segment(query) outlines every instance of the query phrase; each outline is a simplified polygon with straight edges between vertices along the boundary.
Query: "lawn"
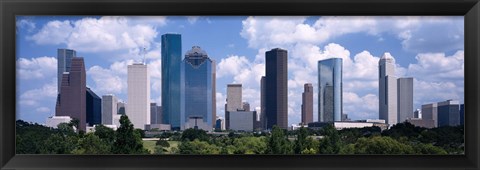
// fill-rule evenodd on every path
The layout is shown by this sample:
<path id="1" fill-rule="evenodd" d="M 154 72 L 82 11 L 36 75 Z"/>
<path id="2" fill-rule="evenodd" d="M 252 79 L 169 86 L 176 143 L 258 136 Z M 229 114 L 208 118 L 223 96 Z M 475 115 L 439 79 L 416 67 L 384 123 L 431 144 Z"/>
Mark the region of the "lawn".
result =
<path id="1" fill-rule="evenodd" d="M 143 141 L 143 144 L 144 148 L 148 149 L 152 155 L 154 152 L 155 146 L 157 141 Z M 171 148 L 176 147 L 178 147 L 179 141 L 168 141 L 170 145 L 170 146 L 171 147 L 167 148 L 167 152 L 168 150 L 167 154 L 171 154 L 170 153 Z"/>

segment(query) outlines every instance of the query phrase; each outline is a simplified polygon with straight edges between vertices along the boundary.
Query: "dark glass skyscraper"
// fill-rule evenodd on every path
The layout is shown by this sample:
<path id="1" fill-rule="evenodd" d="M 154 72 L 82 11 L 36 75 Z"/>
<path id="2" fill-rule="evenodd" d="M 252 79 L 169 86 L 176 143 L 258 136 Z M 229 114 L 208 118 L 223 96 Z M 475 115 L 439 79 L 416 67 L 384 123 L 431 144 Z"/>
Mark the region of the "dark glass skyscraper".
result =
<path id="1" fill-rule="evenodd" d="M 73 57 L 71 63 L 71 68 L 70 72 L 65 72 L 62 77 L 61 92 L 59 96 L 59 102 L 57 102 L 56 111 L 56 116 L 69 116 L 79 120 L 79 129 L 85 131 L 86 131 L 86 77 L 84 61 L 83 57 Z"/>
<path id="2" fill-rule="evenodd" d="M 89 125 L 90 126 L 101 124 L 102 124 L 102 111 L 101 113 L 102 106 L 102 102 L 101 98 L 94 93 L 91 89 L 87 87 L 86 90 L 86 114 L 86 121 Z"/>
<path id="3" fill-rule="evenodd" d="M 182 46 L 181 41 L 181 34 L 164 34 L 161 38 L 161 53 L 162 61 L 161 65 L 162 71 L 162 94 L 161 99 L 162 113 L 162 122 L 165 124 L 171 124 L 172 129 L 179 129 L 180 127 L 181 100 L 180 95 L 180 84 L 182 56 L 181 53 Z"/>
<path id="4" fill-rule="evenodd" d="M 342 112 L 343 108 L 342 103 L 342 58 L 329 58 L 331 59 L 320 60 L 318 63 L 318 87 L 319 91 L 318 100 L 319 105 L 318 106 L 318 115 L 319 122 L 324 122 L 341 121 Z"/>
<path id="5" fill-rule="evenodd" d="M 288 86 L 287 81 L 288 81 L 287 62 L 288 55 L 287 50 L 276 48 L 266 52 L 266 59 L 265 98 L 266 126 L 267 129 L 271 129 L 275 125 L 281 128 L 286 129 L 288 128 L 288 95 L 287 91 Z"/>
<path id="6" fill-rule="evenodd" d="M 190 128 L 197 125 L 200 129 L 209 130 L 213 129 L 212 115 L 213 117 L 212 98 L 212 77 L 212 60 L 208 57 L 207 53 L 197 46 L 195 46 L 187 52 L 183 61 L 181 82 L 182 86 L 181 95 L 183 108 L 181 114 L 181 128 Z M 191 124 L 192 119 L 195 119 L 195 125 Z M 200 121 L 201 118 L 204 122 Z"/>

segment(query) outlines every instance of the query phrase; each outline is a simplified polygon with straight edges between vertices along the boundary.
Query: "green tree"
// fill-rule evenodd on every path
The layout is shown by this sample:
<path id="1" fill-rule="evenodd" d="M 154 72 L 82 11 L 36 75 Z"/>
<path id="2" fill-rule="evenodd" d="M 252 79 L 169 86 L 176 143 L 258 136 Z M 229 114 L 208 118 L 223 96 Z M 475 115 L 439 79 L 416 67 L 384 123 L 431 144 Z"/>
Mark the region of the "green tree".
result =
<path id="1" fill-rule="evenodd" d="M 212 145 L 205 141 L 201 141 L 197 139 L 193 140 L 195 141 L 186 141 L 182 142 L 179 146 L 179 153 L 182 154 L 219 154 L 221 150 L 222 149 L 214 145 Z"/>
<path id="2" fill-rule="evenodd" d="M 300 154 L 304 153 L 307 154 L 311 154 L 312 152 L 310 151 L 311 149 L 316 150 L 317 146 L 315 146 L 315 143 L 313 139 L 309 137 L 309 133 L 307 129 L 302 126 L 301 128 L 297 130 L 297 136 L 294 145 L 294 150 L 296 154 Z"/>
<path id="3" fill-rule="evenodd" d="M 170 147 L 170 143 L 169 145 L 168 141 L 164 140 L 158 140 L 156 143 L 157 146 L 166 147 L 166 148 Z"/>
<path id="4" fill-rule="evenodd" d="M 114 147 L 112 151 L 113 153 L 118 154 L 145 154 L 150 152 L 148 150 L 143 148 L 143 144 L 142 141 L 141 136 L 138 132 L 134 130 L 133 124 L 130 121 L 126 115 L 122 115 L 120 119 L 120 127 L 117 129 L 116 134 L 116 139 L 113 145 Z"/>
<path id="5" fill-rule="evenodd" d="M 272 130 L 272 134 L 270 136 L 268 140 L 267 151 L 268 154 L 289 154 L 293 153 L 293 150 L 289 140 L 287 138 L 283 130 L 277 126 L 273 126 Z"/>
<path id="6" fill-rule="evenodd" d="M 267 149 L 267 145 L 266 138 L 264 137 L 240 137 L 242 138 L 238 138 L 234 139 L 233 144 L 234 148 L 233 153 L 236 154 L 263 154 L 265 153 Z"/>
<path id="7" fill-rule="evenodd" d="M 414 150 L 416 154 L 447 154 L 447 152 L 443 149 L 439 147 L 433 146 L 432 144 L 428 144 L 418 143 L 413 145 L 412 145 Z"/>
<path id="8" fill-rule="evenodd" d="M 342 144 L 341 143 L 340 136 L 337 130 L 331 125 L 326 125 L 328 126 L 323 127 L 321 131 L 321 133 L 323 136 L 323 137 L 320 141 L 318 149 L 318 153 L 325 154 L 338 154 L 340 150 Z"/>
<path id="9" fill-rule="evenodd" d="M 402 143 L 399 142 L 389 137 L 384 137 L 374 136 L 376 137 L 364 138 L 359 138 L 354 146 L 355 150 L 355 154 L 414 154 L 415 152 L 413 148 L 409 145 Z"/>
<path id="10" fill-rule="evenodd" d="M 109 143 L 106 141 L 104 141 L 97 136 L 93 133 L 87 133 L 84 137 L 80 139 L 78 143 L 79 143 L 78 147 L 74 150 L 73 149 L 72 153 L 77 154 L 110 154 L 111 149 Z"/>
<path id="11" fill-rule="evenodd" d="M 182 133 L 181 138 L 182 141 L 195 141 L 193 140 L 197 139 L 201 141 L 208 141 L 209 139 L 208 135 L 207 135 L 206 131 L 205 131 L 201 129 L 197 129 L 189 128 L 191 129 L 187 129 Z"/>
<path id="12" fill-rule="evenodd" d="M 99 138 L 108 144 L 111 145 L 114 143 L 115 139 L 115 132 L 114 130 L 110 128 L 100 124 L 95 127 L 95 130 L 94 135 L 98 136 Z"/>
<path id="13" fill-rule="evenodd" d="M 50 136 L 50 137 L 43 141 L 43 145 L 40 146 L 40 153 L 45 154 L 70 154 L 72 150 L 73 151 L 76 146 L 76 138 L 71 138 L 63 136 L 59 134 L 54 134 Z"/>

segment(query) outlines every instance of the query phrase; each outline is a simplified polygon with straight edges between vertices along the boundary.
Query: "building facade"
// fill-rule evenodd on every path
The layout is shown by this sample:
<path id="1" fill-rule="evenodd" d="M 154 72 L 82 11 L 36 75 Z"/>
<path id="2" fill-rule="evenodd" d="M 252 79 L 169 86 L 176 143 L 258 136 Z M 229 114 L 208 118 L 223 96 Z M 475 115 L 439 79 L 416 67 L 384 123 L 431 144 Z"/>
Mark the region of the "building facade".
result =
<path id="1" fill-rule="evenodd" d="M 438 112 L 437 103 L 433 103 L 429 104 L 426 104 L 422 105 L 422 110 L 421 108 L 422 115 L 422 119 L 425 120 L 433 120 L 433 125 L 434 127 L 438 127 Z"/>
<path id="2" fill-rule="evenodd" d="M 127 101 L 126 114 L 134 126 L 134 128 L 138 128 L 143 130 L 145 129 L 145 125 L 150 124 L 150 79 L 148 70 L 148 66 L 142 63 L 135 63 L 132 65 L 128 65 L 127 88 L 128 89 L 127 94 Z"/>
<path id="3" fill-rule="evenodd" d="M 76 52 L 75 50 L 67 49 L 57 49 L 57 90 L 59 94 L 61 89 L 62 77 L 64 72 L 70 72 L 71 66 L 71 62 L 72 58 L 76 57 Z"/>
<path id="4" fill-rule="evenodd" d="M 182 66 L 181 82 L 181 97 L 182 101 L 181 118 L 180 117 L 181 125 L 181 129 L 185 129 L 193 127 L 195 126 L 191 124 L 195 119 L 195 124 L 204 130 L 211 131 L 213 128 L 212 115 L 213 117 L 212 90 L 213 84 L 212 69 L 212 62 L 205 51 L 203 51 L 199 46 L 195 46 L 186 53 Z M 204 128 L 203 124 L 210 128 Z"/>
<path id="5" fill-rule="evenodd" d="M 266 62 L 265 79 L 265 87 L 265 113 L 266 123 L 265 127 L 268 129 L 272 129 L 273 126 L 276 125 L 281 128 L 286 129 L 288 128 L 288 67 L 288 54 L 287 50 L 276 48 L 266 52 L 265 57 Z"/>
<path id="6" fill-rule="evenodd" d="M 87 86 L 86 91 L 86 121 L 90 127 L 95 125 L 102 124 L 102 99 L 97 95 L 89 88 Z"/>
<path id="7" fill-rule="evenodd" d="M 117 106 L 118 100 L 115 96 L 111 94 L 107 94 L 102 96 L 102 124 L 107 125 L 113 125 L 114 116 L 118 114 L 118 110 Z"/>
<path id="8" fill-rule="evenodd" d="M 395 59 L 388 53 L 384 53 L 384 55 L 380 58 L 379 63 L 379 119 L 383 119 L 391 126 L 398 122 L 398 118 L 397 111 L 398 113 L 397 104 L 397 79 L 395 75 Z"/>
<path id="9" fill-rule="evenodd" d="M 265 113 L 266 107 L 266 101 L 265 103 L 266 97 L 266 78 L 267 77 L 263 76 L 261 78 L 261 92 L 260 100 L 261 98 L 260 109 L 260 125 L 261 129 L 267 129 L 266 126 L 267 125 L 266 120 L 266 111 Z"/>
<path id="10" fill-rule="evenodd" d="M 86 75 L 84 61 L 83 57 L 74 57 L 71 61 L 71 67 L 70 72 L 64 72 L 62 77 L 62 81 L 59 99 L 56 106 L 56 116 L 69 116 L 73 119 L 79 119 L 79 130 L 87 131 L 86 130 Z"/>
<path id="11" fill-rule="evenodd" d="M 307 83 L 305 84 L 304 85 L 304 91 L 302 94 L 301 116 L 301 124 L 304 125 L 309 125 L 307 124 L 313 122 L 313 86 L 311 83 Z"/>
<path id="12" fill-rule="evenodd" d="M 465 119 L 465 115 L 464 117 L 465 113 L 464 108 L 464 104 L 461 104 L 460 107 L 460 114 L 459 112 L 460 116 L 459 115 L 460 119 L 460 125 L 464 125 Z"/>
<path id="13" fill-rule="evenodd" d="M 230 129 L 229 126 L 229 116 L 228 112 L 237 111 L 238 109 L 242 109 L 242 84 L 227 84 L 227 96 L 225 108 L 226 125 L 226 129 Z"/>
<path id="14" fill-rule="evenodd" d="M 180 34 L 164 34 L 161 38 L 161 55 L 162 61 L 161 65 L 162 73 L 162 86 L 161 103 L 163 116 L 162 121 L 163 124 L 171 124 L 172 129 L 180 129 L 181 97 L 180 89 L 180 85 L 182 58 L 182 43 Z"/>
<path id="15" fill-rule="evenodd" d="M 70 123 L 70 122 L 72 119 L 68 116 L 51 116 L 53 117 L 48 117 L 46 120 L 46 126 L 49 127 L 54 128 L 58 128 L 58 125 L 62 123 Z"/>
<path id="16" fill-rule="evenodd" d="M 162 108 L 161 106 L 157 106 L 157 103 L 151 103 L 150 108 L 151 114 L 150 118 L 151 118 L 150 124 L 162 124 Z"/>
<path id="17" fill-rule="evenodd" d="M 342 114 L 343 110 L 342 87 L 342 66 L 343 58 L 329 58 L 331 59 L 320 60 L 318 63 L 318 87 L 319 91 L 318 100 L 318 116 L 319 122 L 326 122 L 341 121 Z"/>
<path id="18" fill-rule="evenodd" d="M 253 131 L 256 120 L 256 115 L 255 111 L 231 111 L 233 112 L 229 112 L 230 118 L 229 120 L 230 130 L 241 131 Z"/>
<path id="19" fill-rule="evenodd" d="M 458 101 L 450 100 L 446 100 L 448 101 L 443 101 L 438 103 L 437 105 L 438 109 L 438 127 L 445 126 L 456 126 L 460 125 L 460 105 Z"/>
<path id="20" fill-rule="evenodd" d="M 414 118 L 413 111 L 414 113 L 413 104 L 413 78 L 409 77 L 407 78 L 398 78 L 397 81 L 397 93 L 398 109 L 397 111 L 398 115 L 397 119 L 399 123 L 403 122 L 410 118 Z"/>

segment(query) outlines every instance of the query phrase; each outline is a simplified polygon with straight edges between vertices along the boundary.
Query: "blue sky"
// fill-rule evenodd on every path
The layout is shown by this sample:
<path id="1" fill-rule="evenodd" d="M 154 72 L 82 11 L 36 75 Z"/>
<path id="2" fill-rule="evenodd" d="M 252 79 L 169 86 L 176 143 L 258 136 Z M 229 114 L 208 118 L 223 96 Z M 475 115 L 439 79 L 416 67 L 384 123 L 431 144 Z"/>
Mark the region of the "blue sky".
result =
<path id="1" fill-rule="evenodd" d="M 444 16 L 427 17 L 413 16 L 384 17 L 372 16 L 339 17 L 331 16 L 290 17 L 220 16 L 196 17 L 174 16 L 137 17 L 29 16 L 17 17 L 17 118 L 32 122 L 45 123 L 45 118 L 54 115 L 56 90 L 56 52 L 58 48 L 67 48 L 77 50 L 77 55 L 85 58 L 87 77 L 87 84 L 97 95 L 114 94 L 126 101 L 126 89 L 127 65 L 142 59 L 141 49 L 146 46 L 146 55 L 151 77 L 151 100 L 160 104 L 161 74 L 160 38 L 163 33 L 182 33 L 182 54 L 197 44 L 217 63 L 217 115 L 223 116 L 227 83 L 243 83 L 243 100 L 250 103 L 252 109 L 260 106 L 260 79 L 265 70 L 264 59 L 265 51 L 278 47 L 288 49 L 288 80 L 289 124 L 300 123 L 301 103 L 301 95 L 304 83 L 312 83 L 314 87 L 314 120 L 317 120 L 317 61 L 332 57 L 340 57 L 344 59 L 343 86 L 343 112 L 353 119 L 378 119 L 378 60 L 386 51 L 396 59 L 396 74 L 400 77 L 414 77 L 414 110 L 423 104 L 450 99 L 458 100 L 463 104 L 464 90 L 464 23 L 463 16 L 448 17 Z"/>

